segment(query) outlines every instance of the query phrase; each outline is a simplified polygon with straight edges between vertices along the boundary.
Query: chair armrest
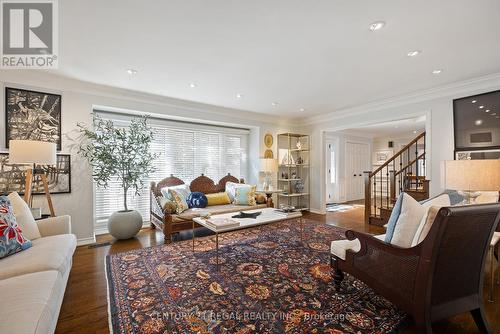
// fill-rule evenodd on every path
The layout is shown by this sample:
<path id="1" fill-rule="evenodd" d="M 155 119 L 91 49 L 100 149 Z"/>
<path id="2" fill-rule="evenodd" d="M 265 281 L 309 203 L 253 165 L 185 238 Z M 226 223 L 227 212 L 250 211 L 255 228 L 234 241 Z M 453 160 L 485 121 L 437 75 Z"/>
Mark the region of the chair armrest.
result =
<path id="1" fill-rule="evenodd" d="M 66 234 L 71 234 L 71 217 L 68 215 L 64 215 L 62 216 L 52 217 L 36 221 L 40 233 L 43 237 L 55 235 Z"/>
<path id="2" fill-rule="evenodd" d="M 364 233 L 351 230 L 347 230 L 345 234 L 347 239 L 351 240 L 358 239 L 361 245 L 360 254 L 366 252 L 367 247 L 371 246 L 381 250 L 380 251 L 399 256 L 418 255 L 420 254 L 420 247 L 418 246 L 410 248 L 405 248 L 390 244 L 375 237 L 369 234 Z"/>
<path id="3" fill-rule="evenodd" d="M 155 195 L 152 190 L 151 192 L 150 190 L 150 212 L 155 215 L 159 218 L 162 219 L 165 217 L 165 213 L 163 209 L 161 208 Z"/>

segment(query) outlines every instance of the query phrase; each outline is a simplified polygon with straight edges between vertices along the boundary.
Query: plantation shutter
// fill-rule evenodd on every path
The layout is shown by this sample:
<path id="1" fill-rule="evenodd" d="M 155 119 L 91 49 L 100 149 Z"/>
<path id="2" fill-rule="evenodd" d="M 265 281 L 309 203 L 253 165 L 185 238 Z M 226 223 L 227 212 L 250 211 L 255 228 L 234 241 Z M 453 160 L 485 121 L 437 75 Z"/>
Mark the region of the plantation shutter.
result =
<path id="1" fill-rule="evenodd" d="M 158 154 L 158 158 L 154 160 L 155 171 L 148 177 L 144 177 L 144 186 L 137 196 L 132 188 L 128 193 L 128 207 L 137 210 L 142 216 L 145 223 L 149 222 L 149 188 L 152 181 L 157 182 L 172 174 L 189 184 L 193 179 L 203 174 L 217 182 L 221 178 L 229 173 L 238 178 L 246 178 L 247 174 L 248 136 L 248 130 L 162 120 L 158 119 L 150 119 L 148 122 L 154 133 L 154 137 L 151 147 L 151 151 Z M 106 190 L 95 186 L 94 207 L 95 213 L 95 234 L 107 233 L 107 219 L 113 212 L 123 209 L 123 192 L 120 183 L 114 179 Z M 97 112 L 101 117 L 112 120 L 116 126 L 128 126 L 131 116 L 101 112 Z"/>

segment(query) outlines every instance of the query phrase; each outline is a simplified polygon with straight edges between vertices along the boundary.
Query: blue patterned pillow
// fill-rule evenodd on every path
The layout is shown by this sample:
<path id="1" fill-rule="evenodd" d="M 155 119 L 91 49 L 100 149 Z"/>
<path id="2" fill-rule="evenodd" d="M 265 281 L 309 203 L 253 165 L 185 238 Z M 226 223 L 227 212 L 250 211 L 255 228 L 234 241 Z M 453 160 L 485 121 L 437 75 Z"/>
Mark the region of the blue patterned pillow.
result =
<path id="1" fill-rule="evenodd" d="M 187 198 L 187 203 L 190 209 L 191 208 L 205 208 L 208 204 L 208 200 L 204 193 L 198 192 L 191 192 Z"/>
<path id="2" fill-rule="evenodd" d="M 12 206 L 9 199 L 5 196 L 0 196 L 0 258 L 6 257 L 15 253 L 26 249 L 32 246 L 31 241 L 23 237 L 22 232 L 18 225 L 13 212 Z"/>

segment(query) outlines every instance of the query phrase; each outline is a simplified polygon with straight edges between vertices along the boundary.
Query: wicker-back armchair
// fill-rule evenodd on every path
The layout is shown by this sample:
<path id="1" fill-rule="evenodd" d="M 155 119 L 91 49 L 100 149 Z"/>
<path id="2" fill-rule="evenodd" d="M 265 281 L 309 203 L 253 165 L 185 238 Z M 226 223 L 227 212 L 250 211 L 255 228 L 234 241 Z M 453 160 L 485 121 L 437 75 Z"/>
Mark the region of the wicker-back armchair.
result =
<path id="1" fill-rule="evenodd" d="M 349 240 L 359 239 L 361 246 L 359 252 L 347 251 L 345 260 L 332 255 L 331 264 L 334 270 L 334 281 L 337 291 L 341 291 L 341 285 L 345 271 L 366 283 L 377 292 L 411 315 L 417 327 L 424 330 L 428 333 L 432 333 L 432 322 L 461 313 L 470 311 L 481 332 L 491 333 L 483 313 L 483 274 L 489 243 L 500 219 L 500 204 L 494 204 L 441 208 L 426 238 L 417 246 L 410 248 L 401 248 L 384 242 L 367 234 L 351 231 L 345 232 Z"/>

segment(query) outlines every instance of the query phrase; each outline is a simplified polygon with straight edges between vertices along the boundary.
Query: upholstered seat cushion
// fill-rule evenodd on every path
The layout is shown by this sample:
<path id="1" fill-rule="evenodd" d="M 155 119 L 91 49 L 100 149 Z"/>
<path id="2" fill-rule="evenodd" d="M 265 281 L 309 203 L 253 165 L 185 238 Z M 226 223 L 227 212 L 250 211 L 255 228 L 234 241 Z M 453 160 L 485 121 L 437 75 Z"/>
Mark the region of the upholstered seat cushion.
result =
<path id="1" fill-rule="evenodd" d="M 491 241 L 490 245 L 493 246 L 494 246 L 500 242 L 500 232 L 494 232 L 494 234 Z"/>
<path id="2" fill-rule="evenodd" d="M 346 251 L 349 250 L 355 252 L 359 252 L 361 248 L 361 245 L 358 239 L 350 240 L 345 240 L 347 239 L 343 240 L 336 240 L 331 242 L 331 253 L 339 258 L 343 260 L 345 260 L 346 256 Z M 376 238 L 383 241 L 385 238 L 385 233 L 384 235 L 380 235 L 374 236 Z"/>
<path id="3" fill-rule="evenodd" d="M 208 206 L 201 211 L 208 211 L 212 215 L 235 212 L 250 210 L 262 208 L 266 208 L 266 204 L 262 204 L 253 206 L 248 206 L 240 205 L 229 204 L 225 205 L 220 205 Z M 174 223 L 177 222 L 189 221 L 196 217 L 198 217 L 200 213 L 200 210 L 193 209 L 189 209 L 178 215 L 172 215 L 172 220 Z"/>
<path id="4" fill-rule="evenodd" d="M 64 276 L 71 267 L 72 261 L 72 256 L 76 247 L 76 237 L 72 234 L 64 234 L 40 238 L 32 241 L 33 247 L 0 260 L 0 280 L 6 279 L 12 277 L 26 274 L 34 272 L 39 272 L 51 270 L 57 271 Z"/>
<path id="5" fill-rule="evenodd" d="M 57 271 L 46 271 L 31 273 L 6 279 L 0 280 L 0 289 L 2 297 L 2 305 L 0 308 L 0 333 L 53 333 L 56 325 L 61 303 L 64 293 L 67 276 L 63 276 Z"/>

